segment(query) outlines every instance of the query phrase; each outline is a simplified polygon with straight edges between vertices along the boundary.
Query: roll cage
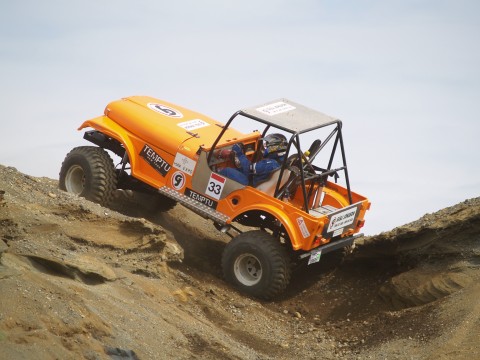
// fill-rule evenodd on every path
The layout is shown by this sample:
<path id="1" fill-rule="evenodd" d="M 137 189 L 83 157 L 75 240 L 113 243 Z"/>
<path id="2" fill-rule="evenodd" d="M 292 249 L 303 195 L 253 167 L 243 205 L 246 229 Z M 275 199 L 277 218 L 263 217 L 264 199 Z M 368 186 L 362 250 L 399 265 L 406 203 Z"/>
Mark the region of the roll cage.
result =
<path id="1" fill-rule="evenodd" d="M 309 206 L 315 185 L 324 185 L 328 176 L 334 176 L 336 183 L 338 178 L 338 172 L 344 172 L 349 204 L 353 204 L 342 132 L 342 122 L 338 119 L 329 116 L 286 99 L 279 99 L 261 105 L 240 110 L 234 113 L 223 127 L 213 144 L 208 155 L 209 165 L 215 149 L 220 140 L 235 118 L 243 116 L 266 125 L 261 134 L 260 140 L 265 137 L 268 131 L 272 128 L 278 129 L 290 134 L 286 154 L 291 156 L 285 156 L 280 168 L 280 174 L 275 188 L 274 197 L 282 199 L 291 183 L 300 179 L 299 184 L 302 190 L 303 200 L 303 210 L 309 214 Z M 301 146 L 300 135 L 331 126 L 333 128 L 323 141 L 314 141 L 308 150 L 310 154 L 306 155 Z M 333 142 L 327 166 L 322 168 L 312 164 L 315 158 L 332 140 Z M 295 155 L 299 176 L 288 181 L 285 185 L 281 186 L 282 179 L 285 171 L 291 164 L 292 155 Z M 331 168 L 338 148 L 340 148 L 342 166 L 335 168 Z M 255 162 L 260 158 L 258 148 L 251 161 Z M 307 190 L 307 181 L 310 185 Z"/>

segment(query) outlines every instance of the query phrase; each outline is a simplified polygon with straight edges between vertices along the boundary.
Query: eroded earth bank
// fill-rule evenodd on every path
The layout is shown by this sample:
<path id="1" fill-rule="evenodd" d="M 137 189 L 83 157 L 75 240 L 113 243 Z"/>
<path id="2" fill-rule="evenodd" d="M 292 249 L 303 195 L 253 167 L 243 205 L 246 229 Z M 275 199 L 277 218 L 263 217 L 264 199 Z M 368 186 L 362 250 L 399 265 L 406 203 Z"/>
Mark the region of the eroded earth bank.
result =
<path id="1" fill-rule="evenodd" d="M 0 167 L 0 359 L 315 359 L 480 359 L 480 198 L 471 199 L 380 235 L 359 239 L 353 254 L 340 266 L 333 265 L 326 256 L 318 265 L 295 268 L 291 284 L 284 295 L 271 303 L 243 296 L 228 286 L 222 279 L 220 257 L 228 237 L 216 231 L 212 224 L 178 205 L 166 213 L 157 213 L 148 207 L 142 207 L 126 194 L 120 192 L 112 210 L 60 191 L 56 180 L 27 176 L 10 167 Z"/>

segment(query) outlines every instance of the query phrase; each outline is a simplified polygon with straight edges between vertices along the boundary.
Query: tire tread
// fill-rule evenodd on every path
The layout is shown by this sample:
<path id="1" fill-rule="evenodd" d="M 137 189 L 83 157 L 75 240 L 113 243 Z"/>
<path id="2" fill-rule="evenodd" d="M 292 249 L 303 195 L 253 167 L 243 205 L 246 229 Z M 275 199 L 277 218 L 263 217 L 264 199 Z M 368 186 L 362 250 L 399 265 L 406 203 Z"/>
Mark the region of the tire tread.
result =
<path id="1" fill-rule="evenodd" d="M 222 258 L 222 267 L 226 280 L 235 285 L 245 292 L 256 297 L 268 300 L 273 298 L 285 290 L 290 280 L 291 272 L 289 259 L 285 249 L 272 235 L 260 230 L 254 230 L 240 234 L 226 245 Z M 256 286 L 249 287 L 239 286 L 231 270 L 232 262 L 231 260 L 239 245 L 246 244 L 254 246 L 258 248 L 269 257 L 272 267 L 272 280 L 265 286 L 260 288 Z"/>
<path id="2" fill-rule="evenodd" d="M 80 195 L 92 201 L 103 205 L 107 205 L 112 200 L 114 192 L 116 188 L 116 175 L 113 161 L 107 152 L 103 149 L 99 147 L 89 146 L 81 146 L 73 149 L 67 154 L 62 164 L 59 176 L 59 188 L 66 191 L 65 181 L 65 177 L 68 170 L 75 158 L 81 158 L 87 162 L 92 172 L 90 182 L 91 188 L 88 194 Z"/>

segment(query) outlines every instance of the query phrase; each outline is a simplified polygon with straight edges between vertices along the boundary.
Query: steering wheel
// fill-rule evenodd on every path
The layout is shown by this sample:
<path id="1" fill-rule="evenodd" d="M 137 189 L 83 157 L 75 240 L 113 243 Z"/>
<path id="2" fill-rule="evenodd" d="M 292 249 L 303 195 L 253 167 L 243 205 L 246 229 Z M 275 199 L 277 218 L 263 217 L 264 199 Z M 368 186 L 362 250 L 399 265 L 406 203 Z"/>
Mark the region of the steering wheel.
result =
<path id="1" fill-rule="evenodd" d="M 287 168 L 293 166 L 299 169 L 303 166 L 304 170 L 305 173 L 308 174 L 312 175 L 316 174 L 315 168 L 313 167 L 311 163 L 309 163 L 307 158 L 304 154 L 298 155 L 300 154 L 291 154 L 287 159 L 287 165 L 286 163 Z"/>

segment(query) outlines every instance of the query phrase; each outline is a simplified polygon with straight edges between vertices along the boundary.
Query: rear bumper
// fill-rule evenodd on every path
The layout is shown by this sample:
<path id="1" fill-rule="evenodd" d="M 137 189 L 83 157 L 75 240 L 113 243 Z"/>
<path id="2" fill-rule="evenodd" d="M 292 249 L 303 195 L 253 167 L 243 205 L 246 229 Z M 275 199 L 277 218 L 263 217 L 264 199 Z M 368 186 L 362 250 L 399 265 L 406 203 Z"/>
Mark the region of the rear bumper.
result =
<path id="1" fill-rule="evenodd" d="M 320 247 L 318 247 L 309 252 L 303 254 L 298 257 L 302 259 L 309 257 L 313 251 L 318 251 L 320 248 L 323 255 L 324 254 L 349 246 L 350 246 L 354 243 L 355 239 L 364 236 L 364 235 L 365 234 L 361 233 L 352 236 L 334 241 Z"/>

